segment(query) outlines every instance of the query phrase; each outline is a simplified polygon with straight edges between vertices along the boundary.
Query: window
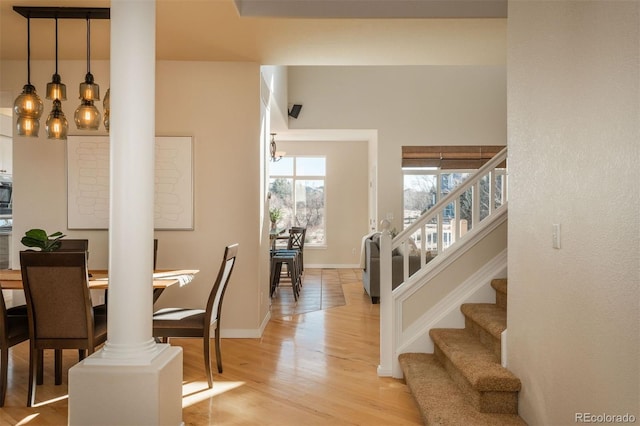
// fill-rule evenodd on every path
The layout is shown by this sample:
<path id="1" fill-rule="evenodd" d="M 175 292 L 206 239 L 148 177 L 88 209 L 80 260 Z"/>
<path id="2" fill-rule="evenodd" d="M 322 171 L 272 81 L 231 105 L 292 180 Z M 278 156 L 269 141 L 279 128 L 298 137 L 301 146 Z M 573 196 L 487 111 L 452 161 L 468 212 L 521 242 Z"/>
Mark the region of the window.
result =
<path id="1" fill-rule="evenodd" d="M 408 227 L 421 215 L 431 208 L 440 200 L 464 182 L 476 170 L 443 170 L 433 167 L 403 167 L 404 183 L 404 228 Z M 461 234 L 473 228 L 473 196 L 474 188 L 470 188 L 461 194 L 456 203 L 452 202 L 444 208 L 442 219 L 442 240 L 445 249 L 455 240 L 452 236 L 455 226 L 459 226 Z M 481 180 L 479 186 L 479 220 L 484 219 L 490 212 L 490 178 L 487 174 Z M 496 169 L 495 182 L 493 190 L 493 209 L 500 207 L 504 202 L 505 193 L 504 182 L 506 169 Z M 427 250 L 437 250 L 437 220 L 433 219 L 427 226 Z M 460 209 L 456 215 L 456 208 Z"/>
<path id="2" fill-rule="evenodd" d="M 307 227 L 305 243 L 309 245 L 325 245 L 325 193 L 326 157 L 298 156 L 300 157 L 284 157 L 279 161 L 271 163 L 269 190 L 271 195 L 270 202 L 270 210 L 277 209 L 280 213 L 280 217 L 277 223 L 277 228 L 289 228 L 293 226 Z"/>

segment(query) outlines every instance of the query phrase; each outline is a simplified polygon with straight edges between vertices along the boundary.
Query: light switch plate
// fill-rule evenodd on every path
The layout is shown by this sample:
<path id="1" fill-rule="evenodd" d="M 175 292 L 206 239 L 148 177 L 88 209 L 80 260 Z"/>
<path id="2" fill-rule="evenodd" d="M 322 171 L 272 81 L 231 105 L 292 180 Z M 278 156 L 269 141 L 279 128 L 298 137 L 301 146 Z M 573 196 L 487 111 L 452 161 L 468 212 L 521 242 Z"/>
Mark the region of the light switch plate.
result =
<path id="1" fill-rule="evenodd" d="M 556 249 L 560 249 L 561 245 L 561 231 L 560 224 L 553 224 L 552 233 L 552 247 Z"/>

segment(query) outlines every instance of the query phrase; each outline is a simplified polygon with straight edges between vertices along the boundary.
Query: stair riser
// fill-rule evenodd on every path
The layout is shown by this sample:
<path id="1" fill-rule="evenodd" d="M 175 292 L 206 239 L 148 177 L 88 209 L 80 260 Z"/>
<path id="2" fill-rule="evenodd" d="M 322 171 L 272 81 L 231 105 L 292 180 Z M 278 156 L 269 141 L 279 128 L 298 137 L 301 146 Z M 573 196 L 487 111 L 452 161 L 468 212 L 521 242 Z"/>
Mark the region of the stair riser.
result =
<path id="1" fill-rule="evenodd" d="M 497 358 L 497 362 L 500 362 L 501 356 L 501 340 L 496 338 L 485 330 L 484 328 L 471 319 L 465 316 L 465 328 L 473 333 L 477 337 L 478 337 L 482 344 L 491 350 Z"/>
<path id="2" fill-rule="evenodd" d="M 461 390 L 467 400 L 474 408 L 480 412 L 485 413 L 518 414 L 518 392 L 482 391 L 475 390 L 472 386 L 446 356 L 436 344 L 434 348 L 434 354 L 436 358 L 443 366 L 453 380 Z"/>
<path id="3" fill-rule="evenodd" d="M 507 308 L 507 279 L 493 279 L 491 285 L 494 289 L 496 293 L 496 304 L 502 308 L 506 310 Z"/>
<path id="4" fill-rule="evenodd" d="M 507 310 L 507 296 L 505 293 L 497 292 L 496 293 L 496 304 L 500 307 L 506 310 Z"/>

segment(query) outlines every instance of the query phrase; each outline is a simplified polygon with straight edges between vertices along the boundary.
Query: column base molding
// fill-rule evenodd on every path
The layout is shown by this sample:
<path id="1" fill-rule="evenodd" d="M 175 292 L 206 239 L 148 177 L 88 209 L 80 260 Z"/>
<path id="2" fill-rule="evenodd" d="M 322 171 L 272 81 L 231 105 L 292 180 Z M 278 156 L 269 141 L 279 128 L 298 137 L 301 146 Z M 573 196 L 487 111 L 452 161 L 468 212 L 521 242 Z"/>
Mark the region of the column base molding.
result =
<path id="1" fill-rule="evenodd" d="M 97 352 L 69 369 L 69 388 L 68 425 L 90 425 L 99 426 L 126 425 L 148 425 L 155 424 L 182 426 L 182 391 L 183 363 L 182 348 L 168 345 L 157 345 L 162 347 L 148 364 L 139 364 L 135 365 L 118 363 L 120 360 L 101 358 L 101 362 L 95 363 L 92 359 L 100 356 Z"/>

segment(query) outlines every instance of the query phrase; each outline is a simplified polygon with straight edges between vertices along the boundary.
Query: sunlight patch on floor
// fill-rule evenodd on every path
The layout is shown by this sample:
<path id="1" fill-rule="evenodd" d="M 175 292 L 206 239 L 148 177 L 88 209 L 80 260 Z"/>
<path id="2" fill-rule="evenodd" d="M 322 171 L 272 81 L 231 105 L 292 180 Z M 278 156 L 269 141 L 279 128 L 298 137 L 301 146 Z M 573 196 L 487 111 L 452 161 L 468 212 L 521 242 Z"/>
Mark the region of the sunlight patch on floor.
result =
<path id="1" fill-rule="evenodd" d="M 33 420 L 35 420 L 39 415 L 39 413 L 35 413 L 24 418 L 17 423 L 16 426 L 26 425 L 27 424 Z"/>
<path id="2" fill-rule="evenodd" d="M 206 381 L 198 381 L 189 383 L 183 385 L 183 396 L 182 407 L 185 408 L 234 389 L 244 385 L 246 383 L 241 381 L 235 382 L 224 382 L 216 381 L 212 388 L 208 388 L 208 385 Z"/>
<path id="3" fill-rule="evenodd" d="M 68 394 L 66 394 L 55 398 L 54 398 L 34 404 L 33 407 L 40 407 L 57 402 L 63 400 L 68 399 Z"/>

